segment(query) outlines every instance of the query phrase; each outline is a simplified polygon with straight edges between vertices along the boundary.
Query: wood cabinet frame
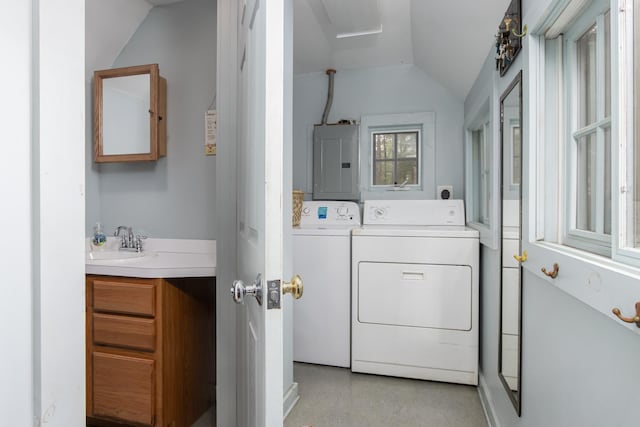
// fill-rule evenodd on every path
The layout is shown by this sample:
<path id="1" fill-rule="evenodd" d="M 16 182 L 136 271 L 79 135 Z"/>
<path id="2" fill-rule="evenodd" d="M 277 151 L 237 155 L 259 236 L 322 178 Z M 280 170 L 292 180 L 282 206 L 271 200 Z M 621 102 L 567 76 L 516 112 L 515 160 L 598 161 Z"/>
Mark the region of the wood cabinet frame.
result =
<path id="1" fill-rule="evenodd" d="M 215 278 L 147 279 L 86 275 L 86 409 L 88 426 L 115 426 L 119 425 L 189 427 L 213 404 L 215 381 Z M 117 393 L 117 384 L 126 381 L 127 370 L 134 369 L 137 364 L 142 370 L 131 382 L 138 388 L 139 400 L 120 400 L 133 390 L 122 390 L 123 396 Z M 153 321 L 155 334 L 145 334 L 139 342 L 130 341 L 138 331 L 135 327 L 128 332 L 122 325 L 127 322 Z M 99 333 L 108 340 L 94 340 L 94 322 L 96 318 L 121 319 L 119 326 L 107 331 L 102 324 Z M 102 360 L 97 384 L 94 369 L 95 356 Z M 139 300 L 137 305 L 126 299 L 133 295 Z M 150 384 L 140 380 L 150 373 Z M 97 413 L 95 399 L 97 395 L 101 401 Z M 96 284 L 101 295 L 95 296 Z M 153 310 L 149 310 L 149 303 L 153 303 Z M 124 364 L 123 371 L 117 368 Z"/>
<path id="2" fill-rule="evenodd" d="M 143 65 L 94 71 L 94 159 L 95 163 L 119 162 L 154 161 L 166 155 L 166 94 L 167 86 L 166 79 L 160 76 L 158 64 Z M 104 128 L 103 105 L 103 83 L 104 79 L 138 75 L 150 74 L 150 102 L 149 119 L 150 131 L 149 152 L 130 154 L 113 154 L 105 155 L 103 151 L 103 132 Z"/>

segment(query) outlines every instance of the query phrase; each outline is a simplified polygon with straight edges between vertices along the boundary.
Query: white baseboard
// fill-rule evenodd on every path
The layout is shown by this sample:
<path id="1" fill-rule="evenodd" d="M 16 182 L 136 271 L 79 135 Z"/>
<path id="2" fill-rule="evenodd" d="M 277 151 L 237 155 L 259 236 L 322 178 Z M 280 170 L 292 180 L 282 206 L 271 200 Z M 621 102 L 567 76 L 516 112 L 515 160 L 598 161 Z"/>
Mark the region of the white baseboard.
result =
<path id="1" fill-rule="evenodd" d="M 479 375 L 479 383 L 478 390 L 479 396 L 487 421 L 489 427 L 501 427 L 495 415 L 495 409 L 492 402 L 490 398 L 490 394 L 488 386 L 484 377 L 481 372 Z"/>
<path id="2" fill-rule="evenodd" d="M 298 382 L 293 382 L 285 394 L 283 400 L 283 408 L 284 418 L 286 418 L 290 412 L 298 402 L 300 398 L 298 388 Z"/>

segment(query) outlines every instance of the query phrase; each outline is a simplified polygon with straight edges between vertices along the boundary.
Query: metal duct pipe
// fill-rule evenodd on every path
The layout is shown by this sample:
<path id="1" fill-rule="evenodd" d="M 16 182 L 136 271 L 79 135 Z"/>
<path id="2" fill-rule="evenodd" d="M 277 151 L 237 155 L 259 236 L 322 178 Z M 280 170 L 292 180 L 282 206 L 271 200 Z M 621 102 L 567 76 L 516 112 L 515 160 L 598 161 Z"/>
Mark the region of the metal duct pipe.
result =
<path id="1" fill-rule="evenodd" d="M 327 99 L 322 118 L 321 124 L 326 125 L 333 98 L 333 93 L 334 75 L 337 71 L 334 69 L 329 69 L 325 71 L 328 76 L 328 94 Z"/>

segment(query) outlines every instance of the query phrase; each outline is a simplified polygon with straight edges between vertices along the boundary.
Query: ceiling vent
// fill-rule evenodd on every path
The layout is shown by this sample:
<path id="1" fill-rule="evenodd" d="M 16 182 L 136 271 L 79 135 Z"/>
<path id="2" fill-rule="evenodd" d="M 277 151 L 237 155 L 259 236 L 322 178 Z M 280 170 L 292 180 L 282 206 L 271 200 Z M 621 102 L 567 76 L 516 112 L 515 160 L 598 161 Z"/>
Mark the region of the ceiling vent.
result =
<path id="1" fill-rule="evenodd" d="M 379 0 L 322 0 L 328 18 L 334 29 L 336 34 L 336 38 L 344 38 L 378 34 L 382 32 L 381 17 L 379 4 Z"/>
<path id="2" fill-rule="evenodd" d="M 147 2 L 153 6 L 161 6 L 176 3 L 184 1 L 182 0 L 146 0 Z"/>

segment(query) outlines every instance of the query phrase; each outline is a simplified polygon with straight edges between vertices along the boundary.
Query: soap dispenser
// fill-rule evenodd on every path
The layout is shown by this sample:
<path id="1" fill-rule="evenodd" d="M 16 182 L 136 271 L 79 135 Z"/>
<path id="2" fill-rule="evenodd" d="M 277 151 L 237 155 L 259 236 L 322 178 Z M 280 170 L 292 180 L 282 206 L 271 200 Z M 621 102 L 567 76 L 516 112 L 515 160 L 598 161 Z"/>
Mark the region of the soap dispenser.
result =
<path id="1" fill-rule="evenodd" d="M 94 226 L 94 233 L 91 241 L 93 246 L 96 247 L 100 247 L 106 244 L 106 236 L 104 233 L 100 222 L 97 222 Z"/>

